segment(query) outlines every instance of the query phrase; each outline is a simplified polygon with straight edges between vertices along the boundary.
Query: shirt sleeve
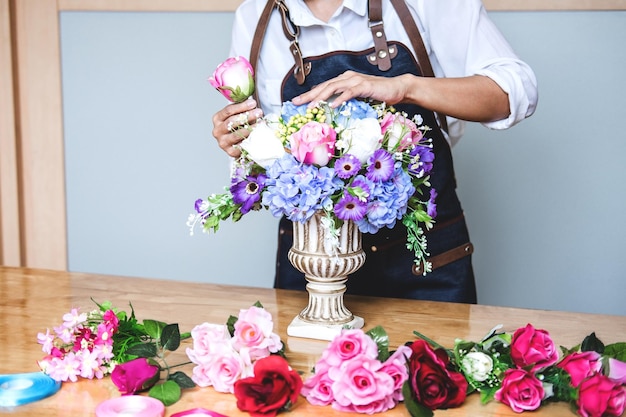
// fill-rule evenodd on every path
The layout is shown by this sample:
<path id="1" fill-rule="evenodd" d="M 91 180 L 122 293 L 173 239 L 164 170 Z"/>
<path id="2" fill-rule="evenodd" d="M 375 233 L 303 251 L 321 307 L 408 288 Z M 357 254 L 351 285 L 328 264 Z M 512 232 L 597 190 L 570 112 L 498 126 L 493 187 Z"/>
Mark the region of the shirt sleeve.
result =
<path id="1" fill-rule="evenodd" d="M 505 119 L 482 124 L 493 129 L 505 129 L 510 127 L 533 114 L 536 108 L 538 99 L 537 82 L 534 72 L 527 63 L 521 60 L 488 15 L 480 0 L 438 0 L 420 2 L 421 22 L 425 29 L 430 54 L 435 57 L 440 73 L 436 76 L 449 77 L 459 77 L 475 75 L 487 76 L 498 84 L 508 95 L 510 110 L 510 115 Z"/>

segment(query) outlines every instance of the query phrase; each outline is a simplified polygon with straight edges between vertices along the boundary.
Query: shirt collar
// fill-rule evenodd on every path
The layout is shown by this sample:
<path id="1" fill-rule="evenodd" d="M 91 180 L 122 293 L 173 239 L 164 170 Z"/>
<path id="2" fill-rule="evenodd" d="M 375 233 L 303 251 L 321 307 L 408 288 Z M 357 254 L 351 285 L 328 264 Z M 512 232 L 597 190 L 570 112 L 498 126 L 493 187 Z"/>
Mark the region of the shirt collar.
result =
<path id="1" fill-rule="evenodd" d="M 291 21 L 298 26 L 311 26 L 320 23 L 311 13 L 304 0 L 284 0 L 289 10 Z M 367 12 L 367 1 L 359 0 L 344 0 L 343 5 L 339 8 L 345 8 L 350 10 L 360 16 L 366 16 Z"/>

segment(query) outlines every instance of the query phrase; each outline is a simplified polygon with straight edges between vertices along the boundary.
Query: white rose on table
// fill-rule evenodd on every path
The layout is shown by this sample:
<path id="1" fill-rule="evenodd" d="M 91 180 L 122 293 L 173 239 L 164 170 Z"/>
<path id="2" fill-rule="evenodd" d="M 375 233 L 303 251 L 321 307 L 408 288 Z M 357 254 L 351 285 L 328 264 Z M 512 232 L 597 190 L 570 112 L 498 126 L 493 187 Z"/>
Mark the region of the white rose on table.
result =
<path id="1" fill-rule="evenodd" d="M 364 118 L 362 119 L 351 119 L 346 128 L 340 132 L 341 140 L 335 145 L 347 153 L 354 155 L 362 164 L 366 163 L 368 159 L 375 151 L 381 147 L 383 137 L 380 125 L 377 119 L 371 118 Z"/>
<path id="2" fill-rule="evenodd" d="M 461 365 L 463 372 L 468 376 L 472 377 L 475 381 L 480 382 L 485 381 L 489 376 L 493 369 L 493 359 L 487 354 L 480 352 L 470 352 L 461 359 Z"/>
<path id="3" fill-rule="evenodd" d="M 281 158 L 286 152 L 282 140 L 277 136 L 277 131 L 274 127 L 274 121 L 270 116 L 257 122 L 248 137 L 240 143 L 241 148 L 248 153 L 249 157 L 259 165 L 267 169 L 272 165 L 275 160 Z"/>

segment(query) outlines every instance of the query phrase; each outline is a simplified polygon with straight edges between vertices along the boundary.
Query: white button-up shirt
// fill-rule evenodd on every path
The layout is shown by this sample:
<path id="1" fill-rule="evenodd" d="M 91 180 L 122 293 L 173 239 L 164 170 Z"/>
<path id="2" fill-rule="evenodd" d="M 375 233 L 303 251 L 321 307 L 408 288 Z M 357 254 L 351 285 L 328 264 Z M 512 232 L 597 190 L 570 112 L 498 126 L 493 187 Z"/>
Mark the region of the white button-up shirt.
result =
<path id="1" fill-rule="evenodd" d="M 537 103 L 537 81 L 531 68 L 517 56 L 501 33 L 490 19 L 480 0 L 406 0 L 408 7 L 420 31 L 436 77 L 461 77 L 473 75 L 484 75 L 495 81 L 508 95 L 510 106 L 509 118 L 483 124 L 491 129 L 505 129 L 533 114 Z M 368 25 L 366 0 L 345 0 L 328 22 L 321 21 L 312 14 L 304 0 L 286 0 L 292 22 L 300 28 L 299 44 L 304 57 L 321 55 L 333 51 L 360 51 L 373 47 L 372 35 Z M 289 42 L 283 32 L 280 16 L 274 12 L 268 26 L 256 71 L 257 91 L 265 114 L 279 113 L 281 104 L 281 82 L 295 62 L 289 50 Z M 245 0 L 236 11 L 232 34 L 230 56 L 249 56 L 253 35 L 266 0 Z M 413 51 L 412 45 L 394 8 L 388 1 L 383 0 L 383 18 L 385 33 L 388 41 L 395 40 L 401 42 Z M 464 132 L 464 121 L 448 117 L 449 134 L 448 139 L 454 145 Z"/>

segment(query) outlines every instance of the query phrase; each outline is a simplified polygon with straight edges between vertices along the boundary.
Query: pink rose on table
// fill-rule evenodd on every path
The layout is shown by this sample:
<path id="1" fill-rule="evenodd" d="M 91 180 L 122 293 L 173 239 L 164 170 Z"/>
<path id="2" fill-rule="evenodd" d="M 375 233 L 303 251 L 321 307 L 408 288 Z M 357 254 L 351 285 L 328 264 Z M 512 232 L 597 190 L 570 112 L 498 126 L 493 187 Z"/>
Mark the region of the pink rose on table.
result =
<path id="1" fill-rule="evenodd" d="M 304 381 L 302 393 L 311 404 L 322 406 L 330 405 L 334 400 L 334 394 L 332 389 L 334 381 L 330 378 L 327 372 L 323 371 L 319 371 Z"/>
<path id="2" fill-rule="evenodd" d="M 409 381 L 411 392 L 416 402 L 432 410 L 457 407 L 465 401 L 468 383 L 462 373 L 448 370 L 449 358 L 443 349 L 433 350 L 426 341 L 419 339 L 412 343 L 411 348 L 412 352 L 409 363 Z"/>
<path id="3" fill-rule="evenodd" d="M 364 355 L 373 358 L 378 357 L 378 348 L 375 341 L 360 329 L 345 329 L 332 340 L 324 351 L 320 360 L 316 366 L 316 372 L 325 370 L 333 366 L 339 366 L 344 362 L 360 355 Z"/>
<path id="4" fill-rule="evenodd" d="M 235 349 L 239 350 L 242 356 L 248 356 L 250 361 L 265 357 L 280 350 L 283 346 L 279 336 L 273 332 L 273 323 L 271 314 L 263 308 L 253 306 L 248 309 L 241 310 L 234 327 L 233 344 Z"/>
<path id="5" fill-rule="evenodd" d="M 519 413 L 525 411 L 535 410 L 540 407 L 542 399 L 544 398 L 545 392 L 541 381 L 531 372 L 521 369 L 508 369 L 505 373 L 501 388 L 495 394 L 495 399 L 511 407 L 513 411 Z"/>
<path id="6" fill-rule="evenodd" d="M 401 152 L 418 143 L 422 140 L 423 136 L 422 132 L 418 129 L 416 124 L 405 116 L 399 113 L 387 113 L 383 118 L 381 125 L 382 134 L 385 134 L 388 140 L 387 145 L 389 152 Z"/>
<path id="7" fill-rule="evenodd" d="M 298 373 L 291 368 L 285 359 L 277 355 L 272 355 L 265 358 L 259 359 L 254 366 L 254 375 L 250 377 L 241 379 L 236 382 L 234 388 L 234 393 L 237 400 L 237 407 L 242 411 L 249 412 L 252 417 L 261 416 L 273 417 L 281 410 L 290 408 L 297 402 L 302 386 L 302 380 Z"/>
<path id="8" fill-rule="evenodd" d="M 129 395 L 149 389 L 158 381 L 160 377 L 159 366 L 151 364 L 146 358 L 139 358 L 120 364 L 116 365 L 111 374 L 111 379 L 122 395 Z"/>
<path id="9" fill-rule="evenodd" d="M 300 162 L 307 164 L 315 164 L 321 166 L 326 166 L 335 149 L 336 135 L 336 131 L 328 124 L 311 121 L 302 126 L 300 130 L 291 135 L 290 142 L 292 155 Z"/>
<path id="10" fill-rule="evenodd" d="M 228 344 L 222 344 L 219 348 L 213 349 L 211 355 L 207 356 L 193 368 L 191 377 L 194 383 L 201 387 L 213 386 L 217 392 L 234 393 L 234 385 L 239 378 L 249 377 L 252 373 L 252 364 L 246 361 Z"/>
<path id="11" fill-rule="evenodd" d="M 242 102 L 251 96 L 254 92 L 255 85 L 254 80 L 254 71 L 250 63 L 246 58 L 241 56 L 229 58 L 218 66 L 209 80 L 210 84 L 220 92 L 225 97 L 230 101 L 236 103 Z"/>
<path id="12" fill-rule="evenodd" d="M 529 323 L 527 326 L 516 330 L 512 336 L 511 345 L 511 356 L 515 365 L 520 368 L 525 368 L 532 365 L 532 370 L 536 370 L 542 368 L 555 364 L 558 360 L 558 352 L 554 343 L 546 330 L 536 329 Z"/>
<path id="13" fill-rule="evenodd" d="M 577 401 L 578 413 L 583 417 L 594 417 L 621 416 L 625 410 L 626 400 L 626 390 L 622 385 L 601 374 L 595 374 L 595 375 L 583 381 L 579 387 L 579 396 Z"/>
<path id="14" fill-rule="evenodd" d="M 328 372 L 329 377 L 335 381 L 333 385 L 334 399 L 333 408 L 342 411 L 350 411 L 371 414 L 385 411 L 396 406 L 393 397 L 395 382 L 389 374 L 380 371 L 382 363 L 376 359 L 364 355 L 360 355 L 338 367 L 332 367 Z"/>
<path id="15" fill-rule="evenodd" d="M 626 384 L 626 363 L 619 360 L 612 358 L 608 358 L 608 371 L 609 369 L 608 377 L 614 381 L 622 384 Z"/>
<path id="16" fill-rule="evenodd" d="M 588 351 L 584 352 L 575 352 L 568 355 L 556 365 L 558 367 L 566 371 L 570 376 L 572 386 L 576 387 L 585 379 L 600 371 L 602 366 L 600 359 L 601 357 L 599 353 L 592 351 Z"/>

